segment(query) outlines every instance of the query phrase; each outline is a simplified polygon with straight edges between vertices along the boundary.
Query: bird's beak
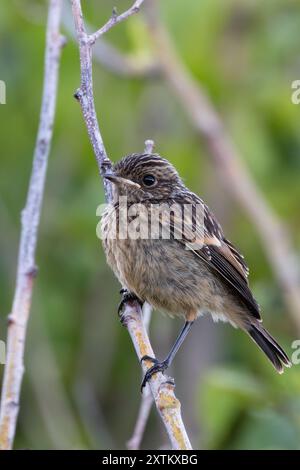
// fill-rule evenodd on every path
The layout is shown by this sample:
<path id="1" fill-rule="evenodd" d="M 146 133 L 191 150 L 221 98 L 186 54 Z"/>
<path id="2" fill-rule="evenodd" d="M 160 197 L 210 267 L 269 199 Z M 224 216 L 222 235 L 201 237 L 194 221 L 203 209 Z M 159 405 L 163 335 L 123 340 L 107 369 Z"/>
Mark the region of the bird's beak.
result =
<path id="1" fill-rule="evenodd" d="M 119 176 L 114 173 L 115 172 L 110 171 L 105 173 L 104 178 L 107 179 L 113 183 L 117 185 L 125 185 L 134 187 L 138 189 L 142 188 L 141 187 L 139 184 L 130 180 Z"/>

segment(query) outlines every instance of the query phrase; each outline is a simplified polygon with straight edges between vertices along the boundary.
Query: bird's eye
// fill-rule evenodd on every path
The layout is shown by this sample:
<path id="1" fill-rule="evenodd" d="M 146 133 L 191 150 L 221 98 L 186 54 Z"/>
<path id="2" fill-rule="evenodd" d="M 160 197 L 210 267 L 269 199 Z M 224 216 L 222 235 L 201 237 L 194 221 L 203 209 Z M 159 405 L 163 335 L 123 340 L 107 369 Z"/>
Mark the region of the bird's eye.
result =
<path id="1" fill-rule="evenodd" d="M 153 175 L 149 174 L 148 174 L 143 177 L 143 184 L 148 187 L 152 186 L 156 183 L 156 179 Z"/>

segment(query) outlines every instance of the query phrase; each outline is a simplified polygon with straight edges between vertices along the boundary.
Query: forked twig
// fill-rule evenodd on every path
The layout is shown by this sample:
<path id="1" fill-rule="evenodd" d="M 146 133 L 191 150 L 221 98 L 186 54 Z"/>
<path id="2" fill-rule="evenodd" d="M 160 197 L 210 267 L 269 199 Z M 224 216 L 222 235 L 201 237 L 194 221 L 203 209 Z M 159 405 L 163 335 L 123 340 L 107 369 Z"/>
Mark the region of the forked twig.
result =
<path id="1" fill-rule="evenodd" d="M 108 32 L 112 27 L 121 22 L 125 20 L 131 16 L 138 13 L 142 4 L 145 0 L 136 0 L 132 6 L 122 14 L 118 15 L 117 12 L 116 8 L 113 9 L 113 12 L 111 17 L 104 26 L 103 26 L 94 33 L 90 35 L 89 35 L 88 39 L 90 44 L 93 45 L 99 37 Z"/>

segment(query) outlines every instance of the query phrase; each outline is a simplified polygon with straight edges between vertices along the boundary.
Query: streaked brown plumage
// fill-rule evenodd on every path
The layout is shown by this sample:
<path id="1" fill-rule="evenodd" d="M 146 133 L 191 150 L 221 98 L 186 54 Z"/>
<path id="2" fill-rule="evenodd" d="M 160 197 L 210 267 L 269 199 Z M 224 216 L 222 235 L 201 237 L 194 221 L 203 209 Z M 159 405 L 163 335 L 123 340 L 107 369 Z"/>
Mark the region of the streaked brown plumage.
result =
<path id="1" fill-rule="evenodd" d="M 167 369 L 194 320 L 201 314 L 211 313 L 214 318 L 225 320 L 247 332 L 268 357 L 278 372 L 283 372 L 283 365 L 290 366 L 289 360 L 283 350 L 262 326 L 258 305 L 249 289 L 248 280 L 248 269 L 242 256 L 224 235 L 221 227 L 212 213 L 199 197 L 186 188 L 174 167 L 166 160 L 155 154 L 134 154 L 124 158 L 113 167 L 113 171 L 106 176 L 114 183 L 114 202 L 105 212 L 102 219 L 103 242 L 107 260 L 123 287 L 140 299 L 169 314 L 182 316 L 186 322 L 183 330 L 167 359 L 161 363 L 153 359 L 154 365 L 146 375 L 143 385 L 155 371 Z M 126 196 L 128 209 L 141 202 L 146 208 L 146 213 L 139 218 L 139 223 L 148 225 L 148 217 L 151 206 L 164 204 L 168 207 L 174 204 L 181 206 L 188 204 L 194 207 L 201 205 L 203 209 L 204 228 L 201 232 L 196 229 L 196 235 L 201 243 L 195 246 L 195 233 L 188 227 L 181 239 L 176 239 L 175 235 L 178 225 L 178 214 L 173 214 L 168 222 L 173 230 L 171 239 L 137 239 L 112 237 L 113 219 L 112 214 L 118 207 L 120 196 Z M 164 225 L 165 217 L 163 213 L 160 225 Z M 194 215 L 190 215 L 191 228 Z M 134 220 L 134 215 L 129 217 L 129 221 Z"/>

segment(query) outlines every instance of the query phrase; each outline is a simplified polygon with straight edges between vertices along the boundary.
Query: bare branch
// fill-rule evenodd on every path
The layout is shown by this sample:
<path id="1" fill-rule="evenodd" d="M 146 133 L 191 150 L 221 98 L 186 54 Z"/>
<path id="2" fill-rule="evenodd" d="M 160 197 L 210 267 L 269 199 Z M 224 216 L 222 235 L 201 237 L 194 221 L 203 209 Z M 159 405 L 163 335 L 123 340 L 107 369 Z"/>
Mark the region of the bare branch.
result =
<path id="1" fill-rule="evenodd" d="M 131 450 L 139 450 L 144 434 L 149 417 L 153 402 L 153 396 L 150 387 L 147 383 L 142 395 L 139 409 L 135 426 L 131 438 L 127 442 L 127 448 Z M 152 314 L 152 308 L 146 301 L 143 306 L 143 323 L 146 331 L 149 336 L 149 328 L 151 320 Z M 153 151 L 154 141 L 148 139 L 145 143 L 145 152 L 150 153 Z"/>
<path id="2" fill-rule="evenodd" d="M 147 153 L 152 153 L 154 149 L 155 145 L 154 141 L 150 139 L 149 139 L 145 141 L 145 150 L 143 150 Z"/>
<path id="3" fill-rule="evenodd" d="M 144 391 L 142 396 L 137 418 L 133 433 L 131 437 L 127 442 L 127 448 L 130 450 L 139 450 L 141 445 L 142 440 L 149 417 L 150 413 L 153 403 L 153 396 L 150 389 L 148 385 L 147 385 Z"/>
<path id="4" fill-rule="evenodd" d="M 105 172 L 111 165 L 104 146 L 97 119 L 94 102 L 92 79 L 92 42 L 90 41 L 84 25 L 81 4 L 81 0 L 72 0 L 72 8 L 79 47 L 81 74 L 81 85 L 75 96 L 79 100 L 86 125 L 96 158 L 100 174 L 103 176 Z M 174 391 L 174 386 L 166 381 L 166 379 L 161 372 L 153 375 L 149 383 L 149 385 L 158 409 L 163 421 L 174 449 L 190 449 L 191 447 L 181 416 L 180 403 L 175 396 Z M 127 327 L 137 353 L 139 360 L 144 355 L 153 355 L 153 351 L 151 347 L 147 333 L 143 324 L 141 309 L 138 303 L 128 301 L 124 307 L 122 318 Z M 112 196 L 110 183 L 105 179 L 105 192 L 107 202 L 111 201 Z M 152 365 L 150 361 L 144 361 L 142 365 L 145 372 Z M 120 16 L 124 19 L 134 13 L 133 7 L 124 14 Z M 142 1 L 134 3 L 135 8 L 142 3 Z M 101 35 L 111 27 L 106 27 L 105 31 L 101 28 Z"/>
<path id="5" fill-rule="evenodd" d="M 35 255 L 38 229 L 43 198 L 48 158 L 50 149 L 55 111 L 59 64 L 61 51 L 64 41 L 59 31 L 61 14 L 61 0 L 50 0 L 48 15 L 43 94 L 40 117 L 40 121 L 33 160 L 33 165 L 27 198 L 26 205 L 22 213 L 22 225 L 19 250 L 16 285 L 12 309 L 9 319 L 7 338 L 7 354 L 2 391 L 0 415 L 0 449 L 12 449 L 18 415 L 21 386 L 24 369 L 23 362 L 27 323 L 30 311 L 34 278 L 38 272 L 35 263 Z"/>
<path id="6" fill-rule="evenodd" d="M 200 137 L 204 139 L 216 169 L 222 176 L 222 180 L 227 184 L 228 189 L 236 200 L 247 213 L 259 235 L 270 264 L 281 288 L 289 312 L 296 327 L 300 332 L 300 282 L 297 264 L 297 256 L 293 249 L 287 229 L 272 209 L 243 162 L 242 158 L 225 129 L 221 118 L 210 101 L 205 91 L 198 82 L 196 82 L 182 62 L 176 51 L 169 34 L 160 19 L 156 6 L 156 0 L 149 0 L 147 4 L 146 17 L 150 35 L 155 46 L 155 54 L 158 60 L 166 80 L 178 98 Z"/>
<path id="7" fill-rule="evenodd" d="M 103 176 L 106 171 L 111 167 L 111 163 L 107 155 L 100 131 L 99 127 L 94 103 L 93 92 L 92 65 L 92 57 L 91 48 L 84 24 L 81 5 L 81 2 L 77 0 L 72 0 L 72 8 L 76 32 L 80 50 L 81 86 L 76 92 L 74 96 L 80 103 L 90 140 L 92 144 L 96 159 L 100 175 Z M 104 185 L 106 200 L 110 201 L 112 196 L 111 183 L 105 178 L 103 182 Z"/>
<path id="8" fill-rule="evenodd" d="M 172 445 L 172 449 L 192 449 L 191 445 L 182 420 L 181 411 L 181 405 L 179 401 L 175 396 L 174 391 L 174 383 L 161 373 L 156 373 L 150 379 L 149 384 L 157 409 L 163 421 Z M 122 321 L 127 328 L 130 335 L 139 360 L 145 355 L 149 355 L 151 357 L 155 357 L 143 322 L 141 309 L 137 302 L 128 302 L 123 310 Z M 143 361 L 142 366 L 144 373 L 153 364 L 149 361 Z M 141 424 L 145 425 L 146 421 Z"/>
<path id="9" fill-rule="evenodd" d="M 131 16 L 139 12 L 141 6 L 144 1 L 145 0 L 136 0 L 132 6 L 126 11 L 118 16 L 116 9 L 114 7 L 113 12 L 111 17 L 104 26 L 99 29 L 93 34 L 89 36 L 89 41 L 92 46 L 95 42 L 96 42 L 98 38 L 109 31 L 112 27 L 121 22 L 125 20 Z"/>
<path id="10" fill-rule="evenodd" d="M 101 40 L 96 42 L 93 47 L 93 59 L 103 66 L 111 72 L 124 77 L 151 78 L 155 77 L 159 75 L 159 68 L 153 58 L 143 57 L 130 53 L 127 54 L 120 51 L 114 46 L 101 37 Z M 63 22 L 64 28 L 70 37 L 76 40 L 76 35 L 74 28 L 73 20 L 72 16 L 67 8 L 68 4 L 64 3 L 65 7 L 63 10 Z M 86 28 L 87 32 L 91 31 L 91 27 L 86 21 Z"/>

